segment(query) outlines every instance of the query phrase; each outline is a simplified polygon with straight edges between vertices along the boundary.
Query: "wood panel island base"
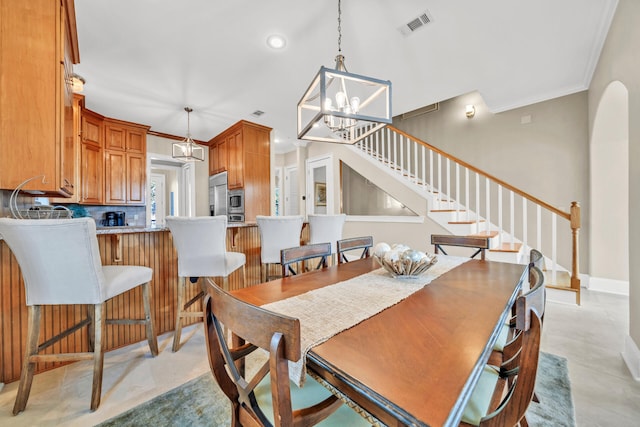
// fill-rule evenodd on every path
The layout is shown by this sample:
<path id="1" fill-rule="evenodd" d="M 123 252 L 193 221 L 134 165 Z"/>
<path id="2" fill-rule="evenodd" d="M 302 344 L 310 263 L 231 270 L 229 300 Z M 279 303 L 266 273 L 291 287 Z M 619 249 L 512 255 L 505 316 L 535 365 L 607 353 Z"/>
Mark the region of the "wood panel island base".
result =
<path id="1" fill-rule="evenodd" d="M 114 227 L 98 230 L 98 239 L 103 265 L 138 265 L 153 268 L 152 291 L 153 313 L 157 335 L 174 330 L 175 325 L 177 290 L 177 256 L 169 229 L 123 228 Z M 24 286 L 19 266 L 5 242 L 0 240 L 0 383 L 7 383 L 19 380 L 26 342 L 27 324 L 27 311 Z M 227 250 L 245 253 L 247 261 L 246 266 L 247 286 L 260 283 L 260 238 L 257 225 L 249 223 L 230 224 L 227 230 Z M 43 342 L 86 317 L 86 307 L 47 306 L 43 312 L 43 321 L 39 343 Z M 109 301 L 106 305 L 107 317 L 120 318 L 127 316 L 144 317 L 141 290 L 132 290 Z M 105 351 L 146 340 L 144 326 L 118 325 L 107 325 L 104 338 Z M 68 336 L 43 353 L 88 351 L 88 333 L 84 328 Z M 239 269 L 229 277 L 230 289 L 238 289 L 243 285 Z M 36 372 L 41 372 L 63 365 L 59 363 L 40 363 Z M 188 286 L 187 299 L 197 294 L 199 285 Z M 199 319 L 185 319 L 185 324 L 198 323 Z M 194 304 L 193 310 L 200 309 L 199 304 Z"/>

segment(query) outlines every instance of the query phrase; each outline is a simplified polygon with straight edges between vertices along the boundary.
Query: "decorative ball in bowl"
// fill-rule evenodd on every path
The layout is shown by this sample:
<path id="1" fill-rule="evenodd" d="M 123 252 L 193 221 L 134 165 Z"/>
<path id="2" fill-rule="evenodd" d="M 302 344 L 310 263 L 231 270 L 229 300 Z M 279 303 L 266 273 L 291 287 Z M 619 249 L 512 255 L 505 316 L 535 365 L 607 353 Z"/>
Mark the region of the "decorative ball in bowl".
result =
<path id="1" fill-rule="evenodd" d="M 406 245 L 400 244 L 389 245 L 386 243 L 378 243 L 374 248 L 373 255 L 377 262 L 395 278 L 415 278 L 423 273 L 437 262 L 437 257 L 433 254 L 428 254 L 424 252 L 412 249 Z"/>

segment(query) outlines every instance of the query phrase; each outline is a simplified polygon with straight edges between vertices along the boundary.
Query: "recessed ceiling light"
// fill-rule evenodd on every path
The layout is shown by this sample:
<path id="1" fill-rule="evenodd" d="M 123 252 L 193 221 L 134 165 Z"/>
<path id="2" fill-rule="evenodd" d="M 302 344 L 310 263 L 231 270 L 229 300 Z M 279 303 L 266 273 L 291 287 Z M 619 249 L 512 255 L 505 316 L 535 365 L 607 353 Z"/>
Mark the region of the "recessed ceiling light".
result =
<path id="1" fill-rule="evenodd" d="M 275 49 L 283 49 L 286 45 L 286 40 L 283 36 L 275 34 L 274 35 L 270 35 L 267 39 L 267 45 L 272 48 Z"/>

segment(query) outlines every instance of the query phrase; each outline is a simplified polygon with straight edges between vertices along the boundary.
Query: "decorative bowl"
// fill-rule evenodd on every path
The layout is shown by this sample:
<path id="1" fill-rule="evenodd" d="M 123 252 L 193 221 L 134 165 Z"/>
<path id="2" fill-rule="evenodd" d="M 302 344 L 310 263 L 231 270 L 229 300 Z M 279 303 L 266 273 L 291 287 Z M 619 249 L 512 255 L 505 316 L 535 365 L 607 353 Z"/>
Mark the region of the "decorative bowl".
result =
<path id="1" fill-rule="evenodd" d="M 423 273 L 437 262 L 436 255 L 414 250 L 404 245 L 395 244 L 391 246 L 385 244 L 376 250 L 373 256 L 379 264 L 395 278 L 415 278 Z"/>

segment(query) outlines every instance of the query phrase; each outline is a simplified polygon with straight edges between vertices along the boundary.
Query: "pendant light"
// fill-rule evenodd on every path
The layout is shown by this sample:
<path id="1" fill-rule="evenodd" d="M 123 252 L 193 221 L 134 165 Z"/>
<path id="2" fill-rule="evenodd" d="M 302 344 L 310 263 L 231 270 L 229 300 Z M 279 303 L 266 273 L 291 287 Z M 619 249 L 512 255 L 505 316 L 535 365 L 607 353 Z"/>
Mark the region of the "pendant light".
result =
<path id="1" fill-rule="evenodd" d="M 348 72 L 345 65 L 345 58 L 342 54 L 341 47 L 342 30 L 341 25 L 341 0 L 338 0 L 338 54 L 335 59 L 335 70 L 322 66 L 298 104 L 297 109 L 297 127 L 299 139 L 315 141 L 354 144 L 368 135 L 392 122 L 391 109 L 391 82 L 355 74 Z"/>
<path id="2" fill-rule="evenodd" d="M 187 134 L 185 139 L 178 143 L 173 143 L 172 152 L 172 158 L 179 159 L 185 161 L 204 161 L 204 147 L 201 146 L 195 143 L 190 134 L 190 114 L 193 110 L 188 107 L 183 108 L 187 113 Z"/>

